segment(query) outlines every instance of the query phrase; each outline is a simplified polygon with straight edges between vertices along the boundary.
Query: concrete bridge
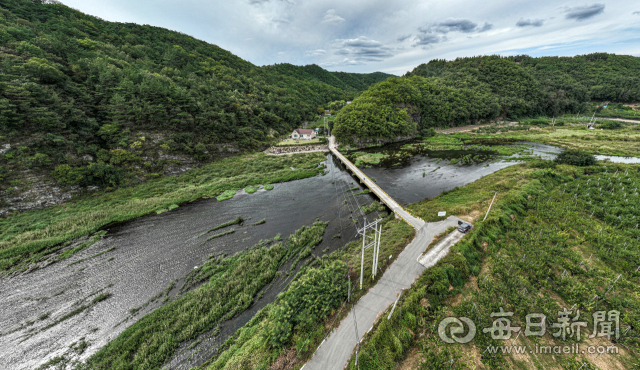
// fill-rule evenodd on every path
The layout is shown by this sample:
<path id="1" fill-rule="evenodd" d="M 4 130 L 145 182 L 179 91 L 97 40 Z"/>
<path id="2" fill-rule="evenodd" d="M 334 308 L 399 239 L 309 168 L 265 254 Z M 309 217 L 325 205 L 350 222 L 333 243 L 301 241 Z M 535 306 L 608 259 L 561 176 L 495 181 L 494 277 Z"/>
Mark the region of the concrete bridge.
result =
<path id="1" fill-rule="evenodd" d="M 417 230 L 421 229 L 425 225 L 424 221 L 413 216 L 405 210 L 392 198 L 342 154 L 336 149 L 335 139 L 332 135 L 329 139 L 329 148 L 332 154 L 337 158 L 364 184 L 385 204 L 399 217 L 412 226 Z"/>
<path id="2" fill-rule="evenodd" d="M 464 236 L 456 230 L 424 254 L 425 249 L 435 236 L 445 232 L 449 227 L 457 226 L 459 219 L 451 216 L 444 220 L 437 222 L 426 223 L 422 220 L 411 215 L 396 202 L 336 149 L 334 138 L 330 137 L 329 148 L 335 156 L 397 215 L 417 230 L 414 240 L 399 254 L 397 258 L 389 267 L 374 287 L 361 298 L 335 330 L 321 344 L 310 360 L 303 366 L 302 370 L 342 370 L 346 365 L 354 351 L 355 347 L 365 333 L 370 330 L 377 320 L 387 320 L 386 316 L 380 315 L 395 302 L 402 290 L 410 288 L 414 281 L 421 275 L 424 270 L 433 266 L 448 253 L 449 249 Z M 360 354 L 361 357 L 369 354 Z"/>

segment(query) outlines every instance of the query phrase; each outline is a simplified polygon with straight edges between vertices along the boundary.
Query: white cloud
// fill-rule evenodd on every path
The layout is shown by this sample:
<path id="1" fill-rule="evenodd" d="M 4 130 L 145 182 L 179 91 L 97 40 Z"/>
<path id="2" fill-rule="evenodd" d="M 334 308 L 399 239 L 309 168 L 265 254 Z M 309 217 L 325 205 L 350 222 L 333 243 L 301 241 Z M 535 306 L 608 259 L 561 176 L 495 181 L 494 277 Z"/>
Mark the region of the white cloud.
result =
<path id="1" fill-rule="evenodd" d="M 325 15 L 321 23 L 335 24 L 339 24 L 345 21 L 345 19 L 337 15 L 335 10 L 333 9 L 329 9 L 325 14 Z"/>
<path id="2" fill-rule="evenodd" d="M 326 53 L 326 51 L 322 49 L 315 49 L 317 50 L 307 51 L 305 52 L 305 56 L 310 57 L 317 57 L 324 56 Z"/>
<path id="3" fill-rule="evenodd" d="M 393 56 L 394 54 L 394 49 L 385 45 L 378 41 L 370 39 L 364 36 L 353 39 L 340 39 L 336 40 L 336 49 L 335 54 L 340 55 L 347 55 L 360 62 L 365 61 L 380 61 Z"/>

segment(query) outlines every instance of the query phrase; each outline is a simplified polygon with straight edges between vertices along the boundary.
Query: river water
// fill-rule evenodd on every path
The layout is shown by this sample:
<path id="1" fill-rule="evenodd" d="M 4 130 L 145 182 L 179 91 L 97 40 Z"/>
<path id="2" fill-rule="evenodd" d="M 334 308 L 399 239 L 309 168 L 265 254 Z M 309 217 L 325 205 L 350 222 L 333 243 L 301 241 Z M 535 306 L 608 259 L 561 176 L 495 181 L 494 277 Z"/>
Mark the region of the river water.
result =
<path id="1" fill-rule="evenodd" d="M 110 228 L 102 240 L 71 258 L 28 273 L 0 279 L 0 314 L 0 369 L 33 369 L 58 356 L 66 355 L 76 361 L 85 360 L 145 314 L 163 305 L 165 290 L 170 298 L 175 297 L 186 275 L 213 254 L 232 255 L 279 234 L 286 237 L 304 225 L 310 225 L 317 219 L 330 222 L 321 245 L 315 248 L 314 254 L 319 256 L 336 250 L 355 237 L 355 228 L 348 215 L 358 207 L 370 204 L 375 198 L 371 195 L 348 197 L 349 201 L 344 203 L 344 191 L 361 185 L 328 155 L 327 162 L 329 174 L 275 185 L 272 191 L 260 190 L 254 194 L 239 193 L 231 200 L 219 202 L 214 199 L 197 201 L 162 214 L 144 217 Z M 407 159 L 397 166 L 383 165 L 362 169 L 368 176 L 373 177 L 388 194 L 401 204 L 414 203 L 471 182 L 517 162 L 517 158 L 511 161 L 491 161 L 470 165 L 446 165 L 457 153 L 427 152 Z M 189 348 L 187 342 L 164 368 L 187 369 L 201 364 L 213 355 L 217 347 L 284 289 L 288 281 L 282 278 L 269 287 L 251 309 L 223 324 L 219 335 L 202 334 L 199 345 Z M 234 219 L 240 215 L 247 219 L 244 226 L 234 225 L 234 233 L 203 243 L 206 238 L 198 236 L 212 227 Z M 552 146 L 526 142 L 532 154 L 549 160 L 562 150 Z M 85 305 L 101 293 L 109 293 L 110 297 L 67 319 L 60 320 L 76 309 Z M 263 219 L 267 222 L 254 226 L 249 225 Z M 87 344 L 86 348 L 77 344 L 82 339 Z M 141 308 L 135 315 L 129 310 Z M 379 215 L 369 214 L 369 220 Z M 162 297 L 150 303 L 158 294 Z M 340 233 L 343 238 L 333 238 Z"/>

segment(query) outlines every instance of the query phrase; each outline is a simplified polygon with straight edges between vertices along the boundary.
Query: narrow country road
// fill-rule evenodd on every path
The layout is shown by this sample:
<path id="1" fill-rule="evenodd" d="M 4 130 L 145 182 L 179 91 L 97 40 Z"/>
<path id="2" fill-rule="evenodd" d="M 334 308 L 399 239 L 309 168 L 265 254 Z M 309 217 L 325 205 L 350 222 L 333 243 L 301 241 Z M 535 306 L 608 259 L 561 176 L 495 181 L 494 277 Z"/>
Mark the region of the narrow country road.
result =
<path id="1" fill-rule="evenodd" d="M 426 223 L 418 230 L 415 238 L 400 254 L 386 271 L 378 283 L 364 296 L 360 300 L 338 327 L 321 345 L 311 359 L 303 368 L 307 370 L 342 370 L 351 356 L 359 338 L 370 329 L 381 312 L 394 302 L 402 289 L 407 289 L 422 273 L 426 268 L 416 260 L 436 235 L 441 233 L 451 226 L 457 226 L 458 218 L 452 216 L 440 222 Z M 426 253 L 428 261 L 431 267 L 448 252 L 448 248 L 462 238 L 455 236 L 456 230 L 453 237 L 448 237 L 432 249 L 435 253 Z M 357 338 L 354 322 L 354 314 L 357 325 Z M 384 316 L 381 320 L 387 320 Z"/>

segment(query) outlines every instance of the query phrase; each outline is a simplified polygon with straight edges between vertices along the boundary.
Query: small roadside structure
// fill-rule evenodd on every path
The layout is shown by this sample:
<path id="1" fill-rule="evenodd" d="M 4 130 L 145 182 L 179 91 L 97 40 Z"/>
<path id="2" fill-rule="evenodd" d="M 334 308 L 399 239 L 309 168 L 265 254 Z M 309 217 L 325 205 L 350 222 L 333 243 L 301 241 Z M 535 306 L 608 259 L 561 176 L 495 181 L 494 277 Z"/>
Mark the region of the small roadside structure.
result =
<path id="1" fill-rule="evenodd" d="M 311 140 L 315 138 L 316 137 L 316 133 L 314 130 L 310 129 L 295 129 L 290 136 L 293 139 L 299 140 L 297 139 L 306 140 Z"/>

